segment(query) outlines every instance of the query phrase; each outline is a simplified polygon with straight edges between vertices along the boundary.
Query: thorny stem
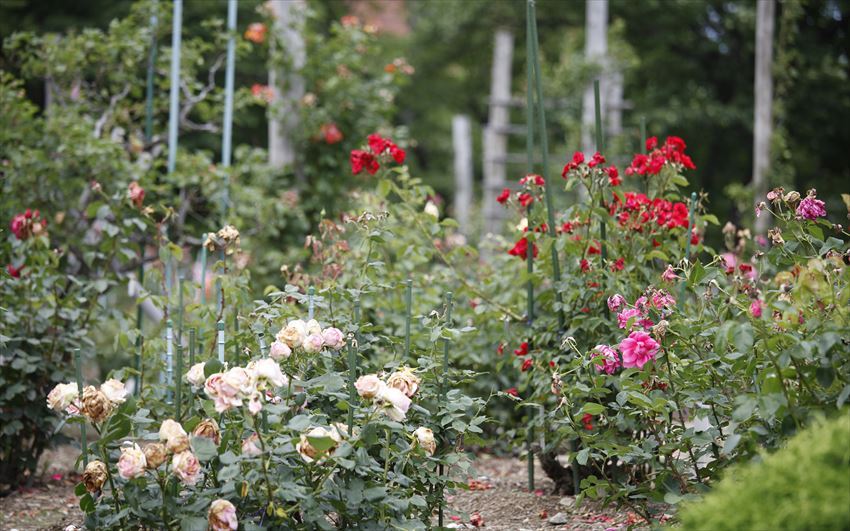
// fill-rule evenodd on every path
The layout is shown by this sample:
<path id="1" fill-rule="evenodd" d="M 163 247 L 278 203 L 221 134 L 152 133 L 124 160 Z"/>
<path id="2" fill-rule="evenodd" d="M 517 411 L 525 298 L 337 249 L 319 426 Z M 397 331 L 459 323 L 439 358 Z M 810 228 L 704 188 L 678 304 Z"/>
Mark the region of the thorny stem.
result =
<path id="1" fill-rule="evenodd" d="M 266 451 L 266 447 L 260 426 L 258 424 L 258 417 L 254 417 L 254 428 L 259 440 L 262 452 L 262 465 L 264 478 L 268 500 L 266 507 L 273 502 L 273 496 L 271 488 L 271 483 L 269 479 L 268 472 L 269 464 L 268 459 L 268 455 Z"/>
<path id="2" fill-rule="evenodd" d="M 683 432 L 687 430 L 682 415 L 683 410 L 680 404 L 679 395 L 674 383 L 669 351 L 665 353 L 666 366 L 670 385 L 674 400 L 677 410 L 679 419 Z M 699 467 L 692 448 L 690 441 L 686 439 L 686 444 L 688 452 L 692 462 L 697 481 L 702 483 L 701 475 L 699 471 Z"/>

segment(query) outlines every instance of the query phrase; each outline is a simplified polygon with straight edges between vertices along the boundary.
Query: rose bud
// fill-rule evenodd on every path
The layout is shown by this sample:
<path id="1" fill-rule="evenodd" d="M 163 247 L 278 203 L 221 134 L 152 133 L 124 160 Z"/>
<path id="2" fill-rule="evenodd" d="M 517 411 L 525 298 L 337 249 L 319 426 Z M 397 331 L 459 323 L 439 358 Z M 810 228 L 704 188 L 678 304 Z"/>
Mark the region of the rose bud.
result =
<path id="1" fill-rule="evenodd" d="M 82 477 L 83 482 L 87 491 L 93 493 L 100 491 L 108 476 L 107 466 L 102 461 L 96 460 L 89 463 L 86 467 Z"/>
<path id="2" fill-rule="evenodd" d="M 187 381 L 191 384 L 193 388 L 198 389 L 202 387 L 206 381 L 206 377 L 204 373 L 205 362 L 201 362 L 193 365 L 189 370 L 186 376 Z"/>

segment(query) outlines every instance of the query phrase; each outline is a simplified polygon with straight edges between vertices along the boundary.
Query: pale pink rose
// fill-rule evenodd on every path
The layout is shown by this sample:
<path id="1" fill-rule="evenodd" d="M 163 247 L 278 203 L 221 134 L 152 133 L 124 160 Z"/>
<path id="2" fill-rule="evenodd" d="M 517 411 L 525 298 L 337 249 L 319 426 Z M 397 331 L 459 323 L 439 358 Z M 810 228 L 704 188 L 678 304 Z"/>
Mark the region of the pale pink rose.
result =
<path id="1" fill-rule="evenodd" d="M 257 392 L 248 397 L 248 408 L 251 415 L 256 416 L 262 409 L 263 405 L 261 400 L 262 396 L 260 392 Z"/>
<path id="2" fill-rule="evenodd" d="M 619 294 L 615 294 L 607 299 L 607 304 L 610 311 L 615 312 L 619 311 L 622 306 L 626 304 L 626 300 L 623 296 Z"/>
<path id="3" fill-rule="evenodd" d="M 187 450 L 176 454 L 172 457 L 172 468 L 175 475 L 186 485 L 194 485 L 200 478 L 201 473 L 200 464 L 196 456 L 191 451 Z"/>
<path id="4" fill-rule="evenodd" d="M 277 340 L 272 343 L 270 350 L 270 357 L 277 361 L 288 358 L 292 352 L 289 346 L 285 343 Z"/>
<path id="5" fill-rule="evenodd" d="M 220 373 L 214 373 L 207 377 L 204 384 L 204 390 L 207 396 L 214 399 L 218 396 L 220 386 L 221 386 L 223 374 L 219 372 Z"/>
<path id="6" fill-rule="evenodd" d="M 654 359 L 659 349 L 659 344 L 646 333 L 641 331 L 630 332 L 629 336 L 621 341 L 619 348 L 622 353 L 623 363 L 623 367 L 635 367 L 642 368 L 649 361 Z"/>
<path id="7" fill-rule="evenodd" d="M 359 377 L 355 383 L 355 387 L 358 393 L 362 398 L 371 399 L 377 396 L 386 384 L 382 381 L 374 374 L 370 374 Z"/>
<path id="8" fill-rule="evenodd" d="M 762 317 L 762 302 L 758 299 L 754 299 L 751 303 L 749 310 L 751 314 L 754 318 L 758 318 Z"/>
<path id="9" fill-rule="evenodd" d="M 626 308 L 617 315 L 619 328 L 625 329 L 628 325 L 629 320 L 635 319 L 634 322 L 638 321 L 642 315 L 640 310 L 636 308 Z"/>
<path id="10" fill-rule="evenodd" d="M 50 392 L 47 397 L 47 406 L 57 412 L 65 411 L 79 398 L 78 387 L 75 381 L 67 384 L 61 383 L 57 384 Z"/>
<path id="11" fill-rule="evenodd" d="M 607 345 L 597 345 L 591 352 L 591 360 L 600 357 L 603 361 L 602 365 L 596 362 L 593 363 L 597 372 L 604 372 L 608 374 L 613 374 L 621 365 L 617 351 L 613 348 Z"/>
<path id="12" fill-rule="evenodd" d="M 127 392 L 124 384 L 116 379 L 109 379 L 101 385 L 100 390 L 115 406 L 122 403 L 126 400 Z"/>
<path id="13" fill-rule="evenodd" d="M 345 344 L 345 339 L 342 331 L 334 327 L 330 327 L 322 330 L 322 335 L 325 346 L 333 350 L 340 350 Z"/>
<path id="14" fill-rule="evenodd" d="M 136 443 L 131 446 L 126 446 L 121 448 L 121 453 L 117 465 L 119 476 L 125 479 L 132 479 L 144 475 L 146 466 L 146 461 L 145 454 Z"/>
<path id="15" fill-rule="evenodd" d="M 250 363 L 249 368 L 253 370 L 256 376 L 258 383 L 258 388 L 265 388 L 263 384 L 268 383 L 275 387 L 284 387 L 288 382 L 288 378 L 282 372 L 279 365 L 275 360 L 268 358 L 264 358 Z"/>
<path id="16" fill-rule="evenodd" d="M 216 499 L 210 506 L 208 514 L 209 531 L 235 531 L 238 527 L 238 521 L 235 506 L 229 501 L 222 499 Z"/>
<path id="17" fill-rule="evenodd" d="M 189 370 L 187 374 L 187 381 L 191 384 L 193 388 L 197 389 L 203 386 L 205 382 L 206 378 L 204 372 L 205 362 L 201 362 L 193 365 Z"/>
<path id="18" fill-rule="evenodd" d="M 679 276 L 675 272 L 672 266 L 668 265 L 664 272 L 662 273 L 661 277 L 664 282 L 674 282 L 678 280 Z"/>
<path id="19" fill-rule="evenodd" d="M 392 420 L 400 422 L 406 418 L 406 414 L 411 404 L 410 398 L 398 389 L 392 387 L 384 386 L 376 397 L 383 407 L 382 411 Z"/>
<path id="20" fill-rule="evenodd" d="M 242 450 L 242 454 L 248 456 L 253 457 L 258 456 L 262 453 L 261 448 L 256 444 L 260 441 L 257 433 L 253 433 L 252 435 L 243 440 L 241 448 Z"/>
<path id="21" fill-rule="evenodd" d="M 306 337 L 302 344 L 303 350 L 308 353 L 317 353 L 321 351 L 324 344 L 324 340 L 321 334 L 311 334 Z"/>

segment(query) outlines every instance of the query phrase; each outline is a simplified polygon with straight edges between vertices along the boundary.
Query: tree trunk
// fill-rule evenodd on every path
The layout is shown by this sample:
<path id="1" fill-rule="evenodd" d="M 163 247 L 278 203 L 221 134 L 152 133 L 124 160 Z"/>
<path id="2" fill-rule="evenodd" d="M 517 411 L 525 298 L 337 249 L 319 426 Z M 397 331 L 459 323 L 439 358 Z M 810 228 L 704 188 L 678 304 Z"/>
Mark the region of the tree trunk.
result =
<path id="1" fill-rule="evenodd" d="M 304 95 L 305 89 L 304 78 L 299 74 L 306 61 L 304 40 L 301 34 L 306 6 L 305 0 L 270 0 L 268 4 L 274 17 L 273 31 L 278 34 L 288 64 L 279 70 L 272 68 L 269 72 L 269 85 L 274 95 L 273 103 L 269 108 L 268 125 L 269 147 L 269 164 L 277 169 L 296 163 L 295 134 L 299 121 L 299 102 Z M 296 167 L 296 174 L 301 174 Z"/>
<path id="2" fill-rule="evenodd" d="M 595 63 L 601 67 L 600 80 L 600 105 L 602 109 L 603 118 L 607 107 L 607 93 L 610 89 L 605 75 L 607 68 L 607 34 L 608 0 L 586 0 L 585 51 L 585 58 L 588 63 Z M 582 131 L 581 148 L 588 159 L 596 151 L 595 138 L 595 109 L 593 84 L 592 79 L 584 89 L 582 101 Z M 579 187 L 579 197 L 586 200 L 586 191 L 583 187 Z"/>
<path id="3" fill-rule="evenodd" d="M 755 84 L 754 134 L 753 155 L 753 169 L 752 182 L 756 205 L 764 199 L 768 188 L 767 175 L 769 168 L 771 134 L 772 136 L 772 119 L 771 115 L 773 95 L 772 65 L 775 6 L 775 0 L 760 0 L 757 4 L 756 39 Z M 762 236 L 767 228 L 768 218 L 765 214 L 755 219 L 755 233 Z"/>

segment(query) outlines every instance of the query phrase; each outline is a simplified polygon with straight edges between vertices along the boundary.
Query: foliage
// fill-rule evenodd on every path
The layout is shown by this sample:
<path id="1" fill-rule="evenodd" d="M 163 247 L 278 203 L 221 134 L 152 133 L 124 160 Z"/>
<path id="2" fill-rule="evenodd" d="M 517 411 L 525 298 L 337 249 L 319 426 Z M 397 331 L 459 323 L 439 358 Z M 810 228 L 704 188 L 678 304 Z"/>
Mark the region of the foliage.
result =
<path id="1" fill-rule="evenodd" d="M 705 498 L 684 506 L 680 514 L 683 529 L 706 529 L 727 530 L 750 529 L 845 529 L 850 518 L 850 477 L 846 474 L 850 463 L 850 418 L 845 409 L 831 421 L 818 421 L 789 440 L 785 446 L 772 454 L 764 456 L 763 461 L 738 465 L 726 471 L 724 479 Z"/>

